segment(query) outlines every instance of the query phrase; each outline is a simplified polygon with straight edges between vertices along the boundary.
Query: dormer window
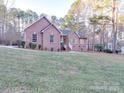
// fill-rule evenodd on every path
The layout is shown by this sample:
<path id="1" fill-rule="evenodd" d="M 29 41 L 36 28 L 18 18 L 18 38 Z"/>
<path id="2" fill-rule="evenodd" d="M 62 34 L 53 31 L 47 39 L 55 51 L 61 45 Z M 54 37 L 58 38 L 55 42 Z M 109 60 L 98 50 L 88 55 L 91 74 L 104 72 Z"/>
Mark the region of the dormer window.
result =
<path id="1" fill-rule="evenodd" d="M 32 35 L 32 42 L 37 42 L 37 35 L 38 34 L 34 33 Z"/>

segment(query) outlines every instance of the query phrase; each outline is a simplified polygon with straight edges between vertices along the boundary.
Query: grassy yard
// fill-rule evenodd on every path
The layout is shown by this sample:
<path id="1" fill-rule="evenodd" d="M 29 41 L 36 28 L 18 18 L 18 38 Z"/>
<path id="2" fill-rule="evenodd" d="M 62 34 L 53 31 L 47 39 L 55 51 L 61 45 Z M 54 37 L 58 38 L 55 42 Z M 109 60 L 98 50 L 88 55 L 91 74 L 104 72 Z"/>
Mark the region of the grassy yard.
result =
<path id="1" fill-rule="evenodd" d="M 124 56 L 122 55 L 118 55 L 90 53 L 66 53 L 48 52 L 34 51 L 24 50 L 20 50 L 4 48 L 0 48 L 0 93 L 124 93 Z"/>

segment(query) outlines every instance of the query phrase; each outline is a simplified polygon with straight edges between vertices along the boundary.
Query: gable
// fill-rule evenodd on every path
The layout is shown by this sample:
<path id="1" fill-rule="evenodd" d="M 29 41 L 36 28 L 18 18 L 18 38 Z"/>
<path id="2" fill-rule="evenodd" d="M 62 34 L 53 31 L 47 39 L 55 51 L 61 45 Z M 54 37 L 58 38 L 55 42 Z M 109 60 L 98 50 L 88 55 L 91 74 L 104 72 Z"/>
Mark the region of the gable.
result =
<path id="1" fill-rule="evenodd" d="M 49 31 L 55 31 L 59 33 L 60 34 L 62 33 L 58 30 L 60 29 L 57 29 L 53 24 L 49 24 L 51 25 L 48 25 L 45 29 L 40 32 L 45 33 L 49 33 Z"/>
<path id="2" fill-rule="evenodd" d="M 69 40 L 75 39 L 75 40 L 79 41 L 79 37 L 74 33 L 76 32 L 71 32 L 69 35 Z"/>
<path id="3" fill-rule="evenodd" d="M 87 39 L 86 36 L 86 32 L 84 31 L 78 31 L 74 33 L 81 39 Z"/>
<path id="4" fill-rule="evenodd" d="M 33 29 L 31 30 L 36 29 L 38 31 L 40 31 L 45 28 L 50 24 L 49 20 L 45 17 L 43 17 L 41 18 L 26 28 L 25 29 L 24 31 L 29 31 L 27 30 Z"/>
<path id="5" fill-rule="evenodd" d="M 61 35 L 61 31 L 55 26 L 56 25 L 50 24 L 44 29 L 40 31 L 43 33 L 45 32 L 49 29 L 54 28 L 54 30 L 58 31 Z"/>
<path id="6" fill-rule="evenodd" d="M 79 39 L 78 35 L 74 32 L 73 32 L 69 35 L 74 37 L 78 39 Z"/>
<path id="7" fill-rule="evenodd" d="M 69 35 L 69 42 L 72 44 L 79 44 L 79 39 L 78 35 L 75 34 L 75 32 L 71 32 Z"/>

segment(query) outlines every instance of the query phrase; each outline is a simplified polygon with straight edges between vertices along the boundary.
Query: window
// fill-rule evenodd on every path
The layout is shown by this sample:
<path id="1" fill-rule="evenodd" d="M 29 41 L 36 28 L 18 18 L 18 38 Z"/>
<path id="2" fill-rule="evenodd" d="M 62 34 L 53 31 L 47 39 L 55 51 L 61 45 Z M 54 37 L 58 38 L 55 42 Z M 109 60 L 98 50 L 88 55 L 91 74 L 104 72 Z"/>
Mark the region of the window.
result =
<path id="1" fill-rule="evenodd" d="M 111 45 L 109 45 L 109 49 L 111 49 Z"/>
<path id="2" fill-rule="evenodd" d="M 108 49 L 111 49 L 112 51 L 112 44 L 110 43 L 108 43 Z"/>
<path id="3" fill-rule="evenodd" d="M 37 34 L 35 33 L 33 34 L 32 35 L 32 42 L 37 42 Z"/>
<path id="4" fill-rule="evenodd" d="M 54 35 L 50 35 L 50 42 L 54 42 Z"/>

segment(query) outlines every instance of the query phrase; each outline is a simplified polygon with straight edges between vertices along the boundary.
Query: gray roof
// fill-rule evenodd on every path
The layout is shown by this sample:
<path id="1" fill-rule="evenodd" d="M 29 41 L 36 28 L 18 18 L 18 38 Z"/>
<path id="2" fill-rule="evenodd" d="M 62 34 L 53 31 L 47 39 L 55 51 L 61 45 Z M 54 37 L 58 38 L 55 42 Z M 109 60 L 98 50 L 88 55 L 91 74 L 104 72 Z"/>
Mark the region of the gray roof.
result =
<path id="1" fill-rule="evenodd" d="M 79 38 L 86 39 L 86 35 L 85 31 L 75 31 L 77 32 L 73 32 L 78 35 Z M 67 36 L 73 31 L 70 30 L 60 30 L 63 36 Z"/>
<path id="2" fill-rule="evenodd" d="M 80 38 L 84 38 L 82 39 L 86 38 L 86 32 L 84 31 L 77 31 L 75 32 L 79 37 Z"/>
<path id="3" fill-rule="evenodd" d="M 60 30 L 63 36 L 67 36 L 72 32 L 70 30 Z"/>

